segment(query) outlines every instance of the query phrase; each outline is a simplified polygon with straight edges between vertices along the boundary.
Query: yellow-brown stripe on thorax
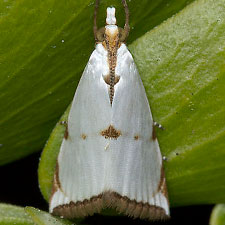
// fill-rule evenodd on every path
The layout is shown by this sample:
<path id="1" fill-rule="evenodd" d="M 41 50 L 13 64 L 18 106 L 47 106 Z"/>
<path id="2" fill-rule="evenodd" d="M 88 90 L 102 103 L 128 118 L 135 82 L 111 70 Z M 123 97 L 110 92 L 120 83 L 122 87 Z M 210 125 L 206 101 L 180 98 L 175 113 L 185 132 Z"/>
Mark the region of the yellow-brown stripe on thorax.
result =
<path id="1" fill-rule="evenodd" d="M 113 30 L 109 29 L 106 28 L 105 33 L 105 39 L 103 43 L 103 44 L 106 48 L 108 53 L 109 74 L 109 82 L 110 88 L 109 92 L 110 102 L 112 106 L 112 103 L 114 95 L 114 88 L 115 84 L 119 81 L 116 78 L 115 70 L 117 61 L 117 51 L 120 45 L 119 37 L 119 33 L 118 28 Z"/>

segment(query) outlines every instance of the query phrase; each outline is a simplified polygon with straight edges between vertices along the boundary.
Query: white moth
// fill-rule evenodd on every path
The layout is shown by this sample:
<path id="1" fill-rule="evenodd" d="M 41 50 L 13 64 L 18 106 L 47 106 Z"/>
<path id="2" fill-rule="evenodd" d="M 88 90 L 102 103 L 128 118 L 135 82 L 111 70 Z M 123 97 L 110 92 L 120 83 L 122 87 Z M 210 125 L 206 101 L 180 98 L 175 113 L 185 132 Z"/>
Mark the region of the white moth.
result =
<path id="1" fill-rule="evenodd" d="M 125 44 L 123 43 L 129 31 L 127 4 L 123 1 L 126 13 L 126 23 L 124 29 L 116 27 L 115 8 L 107 8 L 106 26 L 95 33 L 97 41 L 96 46 L 83 73 L 74 97 L 68 120 L 68 131 L 63 140 L 58 158 L 54 177 L 54 181 L 50 203 L 50 212 L 66 218 L 83 217 L 99 212 L 104 208 L 110 207 L 120 212 L 133 217 L 145 218 L 151 220 L 169 218 L 169 207 L 166 184 L 162 163 L 162 158 L 158 142 L 154 133 L 154 126 L 149 105 L 143 85 L 133 59 Z"/>

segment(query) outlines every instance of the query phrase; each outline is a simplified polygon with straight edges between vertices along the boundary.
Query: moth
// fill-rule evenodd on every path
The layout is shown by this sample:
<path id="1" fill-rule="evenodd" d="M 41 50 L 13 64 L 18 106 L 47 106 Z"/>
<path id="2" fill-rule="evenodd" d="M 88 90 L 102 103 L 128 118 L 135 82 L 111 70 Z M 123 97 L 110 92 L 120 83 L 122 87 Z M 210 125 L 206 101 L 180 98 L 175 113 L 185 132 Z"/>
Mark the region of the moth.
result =
<path id="1" fill-rule="evenodd" d="M 132 56 L 125 45 L 125 41 L 129 33 L 129 12 L 127 4 L 124 0 L 122 2 L 125 9 L 126 19 L 124 29 L 120 28 L 116 25 L 115 8 L 111 7 L 107 8 L 106 26 L 98 30 L 96 20 L 99 1 L 96 1 L 94 20 L 94 33 L 96 41 L 96 47 L 91 55 L 81 78 L 74 97 L 68 119 L 67 131 L 61 145 L 54 176 L 54 180 L 49 210 L 52 213 L 66 218 L 83 217 L 101 212 L 101 210 L 108 207 L 135 218 L 140 218 L 152 220 L 169 218 L 169 204 L 165 176 L 163 171 L 162 158 L 158 142 L 154 132 L 154 124 L 145 90 Z"/>

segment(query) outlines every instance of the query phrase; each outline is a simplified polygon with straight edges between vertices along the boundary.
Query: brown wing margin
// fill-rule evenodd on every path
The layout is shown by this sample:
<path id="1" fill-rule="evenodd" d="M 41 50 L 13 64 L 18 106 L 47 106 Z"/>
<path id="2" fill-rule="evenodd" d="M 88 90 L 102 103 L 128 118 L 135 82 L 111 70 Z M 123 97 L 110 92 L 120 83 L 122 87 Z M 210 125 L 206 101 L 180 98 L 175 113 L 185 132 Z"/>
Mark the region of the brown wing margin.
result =
<path id="1" fill-rule="evenodd" d="M 63 191 L 61 187 L 61 184 L 59 178 L 59 165 L 58 160 L 57 158 L 56 165 L 54 175 L 54 177 L 52 186 L 51 195 L 49 201 L 50 203 L 55 192 L 57 192 L 57 190 L 60 190 L 63 194 Z"/>
<path id="2" fill-rule="evenodd" d="M 119 212 L 134 218 L 138 218 L 152 220 L 165 220 L 169 218 L 164 209 L 160 207 L 148 204 L 148 203 L 137 202 L 136 200 L 130 200 L 127 196 L 122 196 L 115 192 L 105 192 L 97 196 L 95 196 L 88 200 L 80 201 L 75 203 L 71 201 L 69 204 L 59 205 L 53 209 L 53 214 L 67 218 L 83 217 L 85 216 L 92 215 L 95 213 L 99 213 L 102 209 L 107 207 L 117 209 L 115 210 Z"/>
<path id="3" fill-rule="evenodd" d="M 161 172 L 160 181 L 158 187 L 158 192 L 161 192 L 166 198 L 168 201 L 168 195 L 165 176 L 164 170 L 162 165 L 161 167 Z"/>

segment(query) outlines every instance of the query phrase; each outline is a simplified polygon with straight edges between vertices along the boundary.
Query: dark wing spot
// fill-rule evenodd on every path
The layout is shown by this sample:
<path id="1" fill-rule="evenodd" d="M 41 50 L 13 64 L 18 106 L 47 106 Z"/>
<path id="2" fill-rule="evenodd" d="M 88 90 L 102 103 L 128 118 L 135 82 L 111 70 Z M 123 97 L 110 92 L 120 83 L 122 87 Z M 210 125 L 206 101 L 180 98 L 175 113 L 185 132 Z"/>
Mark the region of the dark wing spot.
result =
<path id="1" fill-rule="evenodd" d="M 100 134 L 106 138 L 106 139 L 108 138 L 112 138 L 117 139 L 121 134 L 121 132 L 120 131 L 115 129 L 111 124 L 108 128 L 100 132 Z"/>
<path id="2" fill-rule="evenodd" d="M 81 137 L 84 141 L 87 137 L 87 135 L 83 134 L 82 133 Z"/>
<path id="3" fill-rule="evenodd" d="M 138 134 L 137 136 L 136 134 L 134 137 L 135 140 L 138 140 L 139 138 Z"/>

